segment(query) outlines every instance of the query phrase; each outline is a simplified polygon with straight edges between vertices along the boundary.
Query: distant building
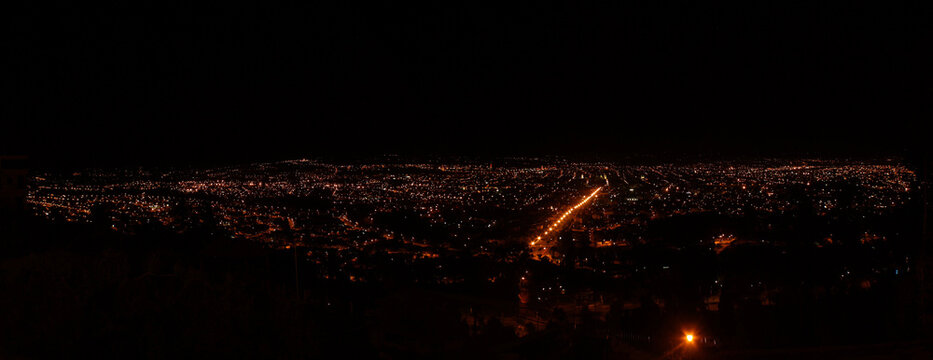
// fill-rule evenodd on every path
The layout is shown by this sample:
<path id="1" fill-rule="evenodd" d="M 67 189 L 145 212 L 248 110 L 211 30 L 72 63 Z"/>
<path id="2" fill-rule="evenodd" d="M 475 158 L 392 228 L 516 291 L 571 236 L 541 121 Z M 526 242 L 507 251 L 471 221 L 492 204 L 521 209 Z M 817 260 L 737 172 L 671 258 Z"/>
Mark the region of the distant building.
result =
<path id="1" fill-rule="evenodd" d="M 25 208 L 25 200 L 27 192 L 26 187 L 28 168 L 28 159 L 24 156 L 0 156 L 0 213 L 22 212 Z"/>

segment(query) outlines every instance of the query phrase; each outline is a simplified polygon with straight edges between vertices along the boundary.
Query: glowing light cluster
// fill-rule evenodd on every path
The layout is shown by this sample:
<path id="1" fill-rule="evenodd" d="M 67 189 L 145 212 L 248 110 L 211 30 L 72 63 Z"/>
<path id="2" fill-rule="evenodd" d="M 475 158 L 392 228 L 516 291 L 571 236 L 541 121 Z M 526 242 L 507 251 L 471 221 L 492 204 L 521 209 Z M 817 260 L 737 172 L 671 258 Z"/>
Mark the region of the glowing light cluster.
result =
<path id="1" fill-rule="evenodd" d="M 603 188 L 599 187 L 581 201 L 564 212 L 556 221 L 551 224 L 548 228 L 542 235 L 538 236 L 532 241 L 530 243 L 531 246 L 535 246 L 539 242 L 541 241 L 543 237 L 547 236 L 561 225 L 568 217 L 572 215 L 574 211 L 587 204 L 592 198 L 596 196 L 598 192 Z"/>

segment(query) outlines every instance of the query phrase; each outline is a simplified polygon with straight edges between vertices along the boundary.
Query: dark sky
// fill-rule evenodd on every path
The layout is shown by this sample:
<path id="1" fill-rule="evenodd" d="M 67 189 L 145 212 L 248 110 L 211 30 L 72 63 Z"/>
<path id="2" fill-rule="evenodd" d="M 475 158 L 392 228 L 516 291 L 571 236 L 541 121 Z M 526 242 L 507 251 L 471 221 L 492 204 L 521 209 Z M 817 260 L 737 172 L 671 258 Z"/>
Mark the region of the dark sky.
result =
<path id="1" fill-rule="evenodd" d="M 933 91 L 930 1 L 657 1 L 377 1 L 321 0 L 292 2 L 226 0 L 213 2 L 113 1 L 109 3 L 25 2 L 3 11 L 5 55 L 0 152 L 30 154 L 42 164 L 162 164 L 370 153 L 567 154 L 614 154 L 672 152 L 778 153 L 782 152 L 883 153 L 923 145 L 923 124 L 930 122 Z"/>

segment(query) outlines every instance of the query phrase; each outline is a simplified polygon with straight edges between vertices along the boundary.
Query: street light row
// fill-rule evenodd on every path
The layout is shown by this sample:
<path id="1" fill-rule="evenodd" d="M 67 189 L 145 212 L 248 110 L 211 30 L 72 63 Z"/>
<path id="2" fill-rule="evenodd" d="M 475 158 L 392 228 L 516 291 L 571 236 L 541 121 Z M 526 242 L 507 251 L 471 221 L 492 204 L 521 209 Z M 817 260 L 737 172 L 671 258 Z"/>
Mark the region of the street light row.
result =
<path id="1" fill-rule="evenodd" d="M 555 222 L 551 224 L 545 232 L 541 235 L 536 237 L 536 239 L 531 241 L 529 245 L 534 246 L 544 237 L 548 235 L 561 225 L 562 222 L 568 217 L 572 215 L 574 211 L 583 206 L 588 202 L 594 197 L 595 197 L 602 188 L 603 187 L 599 187 L 581 201 L 563 213 L 561 215 Z"/>

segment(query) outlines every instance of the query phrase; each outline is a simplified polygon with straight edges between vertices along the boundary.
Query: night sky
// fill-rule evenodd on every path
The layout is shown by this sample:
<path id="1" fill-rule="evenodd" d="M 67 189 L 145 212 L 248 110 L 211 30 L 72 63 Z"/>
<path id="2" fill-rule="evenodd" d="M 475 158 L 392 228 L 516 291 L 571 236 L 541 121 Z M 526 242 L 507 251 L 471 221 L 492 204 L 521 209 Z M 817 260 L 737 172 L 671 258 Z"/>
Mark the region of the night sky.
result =
<path id="1" fill-rule="evenodd" d="M 496 1 L 368 1 L 322 0 L 289 3 L 232 0 L 211 2 L 113 1 L 109 5 L 28 2 L 3 11 L 5 55 L 0 153 L 25 153 L 48 166 L 178 164 L 290 158 L 316 155 L 349 156 L 386 153 L 510 155 L 535 154 L 731 153 L 738 154 L 805 152 L 844 154 L 892 153 L 925 145 L 923 127 L 933 113 L 931 5 L 926 1 Z"/>

